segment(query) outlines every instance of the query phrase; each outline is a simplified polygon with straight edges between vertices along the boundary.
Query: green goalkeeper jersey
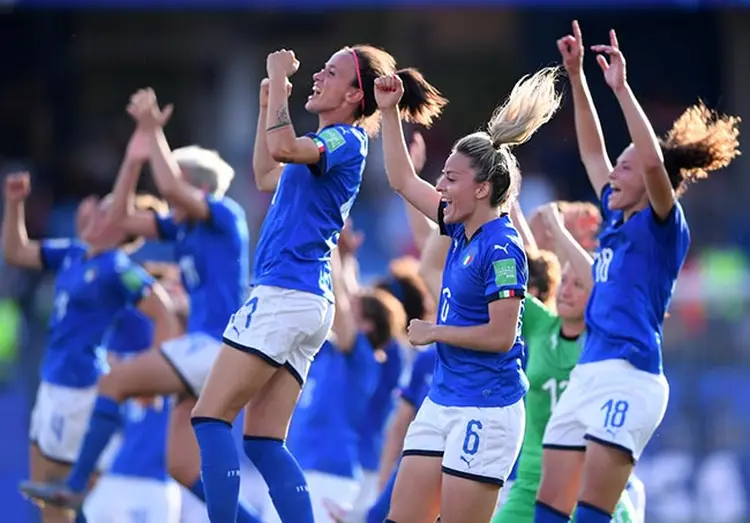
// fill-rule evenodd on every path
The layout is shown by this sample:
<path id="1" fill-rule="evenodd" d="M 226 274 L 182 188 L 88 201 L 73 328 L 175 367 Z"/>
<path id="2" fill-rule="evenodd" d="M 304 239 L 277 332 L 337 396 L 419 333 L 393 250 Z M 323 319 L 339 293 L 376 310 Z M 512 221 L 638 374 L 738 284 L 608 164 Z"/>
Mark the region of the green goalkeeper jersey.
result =
<path id="1" fill-rule="evenodd" d="M 554 409 L 568 383 L 570 374 L 577 363 L 583 346 L 584 334 L 576 338 L 567 338 L 562 333 L 562 322 L 559 316 L 550 310 L 533 296 L 527 295 L 524 306 L 523 333 L 527 349 L 526 371 L 530 386 L 526 396 L 526 429 L 520 455 L 516 479 L 512 486 L 507 500 L 493 519 L 491 523 L 532 523 L 536 494 L 541 478 L 544 431 Z M 634 522 L 632 505 L 624 492 L 612 520 L 619 523 Z"/>

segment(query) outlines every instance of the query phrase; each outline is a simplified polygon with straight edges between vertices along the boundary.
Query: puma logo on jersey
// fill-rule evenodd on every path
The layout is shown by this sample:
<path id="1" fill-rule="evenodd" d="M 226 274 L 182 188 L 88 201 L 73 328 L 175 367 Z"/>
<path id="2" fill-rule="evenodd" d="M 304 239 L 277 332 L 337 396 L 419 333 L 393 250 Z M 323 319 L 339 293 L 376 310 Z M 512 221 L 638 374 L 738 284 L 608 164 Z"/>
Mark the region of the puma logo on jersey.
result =
<path id="1" fill-rule="evenodd" d="M 509 244 L 507 242 L 506 244 L 502 246 L 497 244 L 493 245 L 493 249 L 496 250 L 501 250 L 506 254 L 508 254 L 508 248 Z"/>

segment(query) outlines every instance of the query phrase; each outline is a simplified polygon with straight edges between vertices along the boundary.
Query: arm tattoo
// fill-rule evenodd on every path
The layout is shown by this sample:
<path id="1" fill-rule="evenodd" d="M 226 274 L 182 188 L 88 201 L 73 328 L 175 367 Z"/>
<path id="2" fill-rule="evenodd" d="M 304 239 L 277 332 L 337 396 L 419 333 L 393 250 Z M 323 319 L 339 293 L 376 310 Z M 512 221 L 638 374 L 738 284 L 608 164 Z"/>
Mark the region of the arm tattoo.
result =
<path id="1" fill-rule="evenodd" d="M 288 109 L 284 104 L 276 111 L 276 118 L 275 123 L 266 129 L 267 132 L 275 130 L 286 126 L 291 125 L 291 120 L 289 114 Z"/>

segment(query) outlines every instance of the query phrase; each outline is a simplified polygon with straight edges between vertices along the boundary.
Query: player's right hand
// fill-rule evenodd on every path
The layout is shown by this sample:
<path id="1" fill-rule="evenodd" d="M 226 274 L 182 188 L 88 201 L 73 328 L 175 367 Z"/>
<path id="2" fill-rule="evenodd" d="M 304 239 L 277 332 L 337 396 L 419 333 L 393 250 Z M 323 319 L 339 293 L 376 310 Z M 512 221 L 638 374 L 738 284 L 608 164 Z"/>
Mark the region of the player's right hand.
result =
<path id="1" fill-rule="evenodd" d="M 259 95 L 260 100 L 259 101 L 261 107 L 265 108 L 268 106 L 269 98 L 270 79 L 264 78 L 261 82 L 260 86 Z M 293 85 L 287 78 L 286 83 L 286 88 L 287 98 L 291 96 Z"/>
<path id="2" fill-rule="evenodd" d="M 294 52 L 290 50 L 283 49 L 270 53 L 267 58 L 267 72 L 269 77 L 275 77 L 280 76 L 289 77 L 296 73 L 299 68 L 300 64 L 296 57 Z"/>
<path id="3" fill-rule="evenodd" d="M 375 81 L 375 97 L 378 108 L 382 110 L 396 107 L 400 101 L 404 93 L 404 87 L 402 81 L 396 73 L 379 77 Z"/>
<path id="4" fill-rule="evenodd" d="M 576 75 L 581 72 L 583 60 L 584 52 L 581 30 L 578 21 L 574 20 L 572 23 L 572 35 L 567 35 L 561 38 L 557 41 L 557 45 L 562 57 L 564 66 L 569 75 Z"/>
<path id="5" fill-rule="evenodd" d="M 8 175 L 5 179 L 4 194 L 6 201 L 13 202 L 20 202 L 25 200 L 29 196 L 31 189 L 30 176 L 28 172 L 21 172 Z"/>

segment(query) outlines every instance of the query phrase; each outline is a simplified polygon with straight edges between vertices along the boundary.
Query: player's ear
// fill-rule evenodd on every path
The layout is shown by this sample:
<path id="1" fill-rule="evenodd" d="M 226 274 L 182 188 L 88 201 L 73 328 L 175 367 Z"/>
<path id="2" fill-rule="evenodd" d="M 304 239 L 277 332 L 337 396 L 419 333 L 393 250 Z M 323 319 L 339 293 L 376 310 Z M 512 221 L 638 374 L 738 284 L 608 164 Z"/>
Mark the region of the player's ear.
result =
<path id="1" fill-rule="evenodd" d="M 488 181 L 484 182 L 480 182 L 475 190 L 475 196 L 477 200 L 486 199 L 490 198 L 491 193 L 491 183 Z"/>

